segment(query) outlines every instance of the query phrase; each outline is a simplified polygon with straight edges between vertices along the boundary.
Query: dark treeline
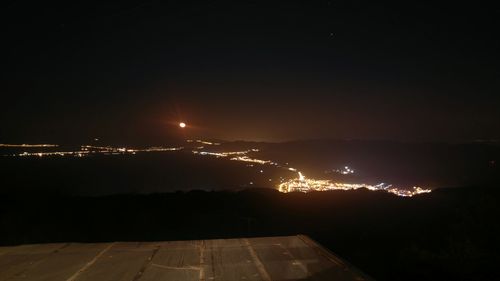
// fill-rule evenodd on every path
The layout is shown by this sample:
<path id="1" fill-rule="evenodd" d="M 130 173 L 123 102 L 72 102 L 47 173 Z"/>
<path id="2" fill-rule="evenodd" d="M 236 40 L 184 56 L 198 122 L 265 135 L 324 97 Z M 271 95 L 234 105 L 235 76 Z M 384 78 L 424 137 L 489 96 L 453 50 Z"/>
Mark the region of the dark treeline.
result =
<path id="1" fill-rule="evenodd" d="M 495 188 L 466 188 L 440 189 L 431 193 L 411 198 L 401 198 L 382 192 L 373 192 L 365 190 L 282 194 L 270 189 L 256 189 L 237 192 L 213 192 L 197 191 L 144 195 L 119 195 L 100 197 L 75 197 L 41 194 L 28 196 L 5 194 L 0 197 L 0 244 L 7 245 L 32 243 L 179 240 L 302 234 L 308 235 L 370 275 L 379 280 L 499 280 L 500 275 L 496 268 L 499 263 L 500 227 L 498 220 L 500 192 Z"/>

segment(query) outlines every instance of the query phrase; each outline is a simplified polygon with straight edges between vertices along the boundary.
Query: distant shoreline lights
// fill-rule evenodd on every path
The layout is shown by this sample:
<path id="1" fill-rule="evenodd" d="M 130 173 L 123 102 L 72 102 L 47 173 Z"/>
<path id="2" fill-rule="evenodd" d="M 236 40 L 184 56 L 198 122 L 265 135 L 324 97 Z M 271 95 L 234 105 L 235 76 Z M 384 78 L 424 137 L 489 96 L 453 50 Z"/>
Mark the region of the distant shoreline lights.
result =
<path id="1" fill-rule="evenodd" d="M 332 190 L 354 190 L 362 188 L 372 191 L 384 191 L 402 197 L 411 197 L 420 194 L 429 193 L 433 190 L 416 187 L 409 189 L 396 188 L 389 184 L 382 183 L 376 184 L 352 183 L 334 182 L 330 180 L 324 179 L 319 180 L 306 178 L 300 171 L 295 168 L 279 164 L 270 160 L 263 160 L 248 156 L 260 150 L 255 148 L 241 151 L 236 151 L 216 152 L 208 150 L 201 150 L 205 145 L 212 146 L 219 146 L 221 143 L 199 140 L 186 140 L 186 142 L 204 145 L 196 147 L 196 149 L 191 151 L 194 155 L 205 156 L 210 156 L 218 158 L 226 158 L 233 161 L 245 162 L 253 164 L 267 165 L 286 170 L 297 174 L 297 176 L 286 181 L 282 178 L 281 183 L 274 187 L 279 191 L 284 193 L 295 192 L 329 191 Z M 134 154 L 142 152 L 156 152 L 177 151 L 184 150 L 184 147 L 151 147 L 140 149 L 136 149 L 121 147 L 81 145 L 79 150 L 71 151 L 27 152 L 12 154 L 2 156 L 21 157 L 68 156 L 81 157 L 100 154 L 103 155 L 113 155 Z M 60 145 L 54 144 L 0 144 L 0 147 L 19 148 L 38 148 L 57 147 Z M 328 173 L 334 172 L 344 175 L 354 174 L 354 170 L 346 166 L 341 169 L 326 171 Z"/>
<path id="2" fill-rule="evenodd" d="M 0 144 L 0 147 L 4 147 L 21 148 L 32 148 L 49 147 L 57 147 L 60 145 L 54 144 Z"/>

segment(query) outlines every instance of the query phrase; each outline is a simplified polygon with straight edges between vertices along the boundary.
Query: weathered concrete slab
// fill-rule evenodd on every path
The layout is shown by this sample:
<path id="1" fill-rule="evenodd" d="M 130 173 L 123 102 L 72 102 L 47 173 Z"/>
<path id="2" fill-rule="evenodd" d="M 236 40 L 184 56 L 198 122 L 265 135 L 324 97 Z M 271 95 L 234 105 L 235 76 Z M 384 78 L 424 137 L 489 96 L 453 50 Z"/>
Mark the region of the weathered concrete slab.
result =
<path id="1" fill-rule="evenodd" d="M 0 280 L 5 280 L 13 278 L 17 275 L 21 275 L 35 266 L 49 256 L 65 246 L 65 244 L 44 244 L 42 245 L 25 245 L 14 247 L 0 247 L 4 250 L 0 256 Z"/>
<path id="2" fill-rule="evenodd" d="M 145 243 L 129 242 L 90 244 L 60 244 L 26 245 L 14 247 L 0 247 L 0 280 L 21 280 L 30 281 L 49 280 L 54 281 L 121 280 L 125 281 L 172 280 L 186 281 L 191 280 L 225 280 L 229 281 L 240 280 L 370 280 L 366 276 L 331 253 L 306 236 L 298 236 L 228 239 L 190 241 L 176 241 Z"/>
<path id="3" fill-rule="evenodd" d="M 117 243 L 101 256 L 98 262 L 97 262 L 84 271 L 75 279 L 81 281 L 108 280 L 124 281 L 133 280 L 144 266 L 148 264 L 150 258 L 158 247 L 158 246 L 145 243 Z"/>
<path id="4" fill-rule="evenodd" d="M 78 275 L 80 270 L 85 270 L 99 259 L 101 254 L 112 246 L 112 244 L 73 244 L 47 255 L 21 273 L 17 273 L 14 278 L 8 280 L 28 280 L 32 281 L 67 280 L 71 280 L 72 276 Z"/>

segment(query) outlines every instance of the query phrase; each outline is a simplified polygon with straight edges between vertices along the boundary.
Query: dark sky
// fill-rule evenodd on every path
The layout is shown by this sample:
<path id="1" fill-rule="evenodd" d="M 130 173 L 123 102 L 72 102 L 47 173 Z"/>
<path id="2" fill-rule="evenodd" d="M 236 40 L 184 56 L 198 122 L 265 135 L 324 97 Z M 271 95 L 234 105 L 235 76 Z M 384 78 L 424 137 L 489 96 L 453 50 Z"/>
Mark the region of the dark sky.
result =
<path id="1" fill-rule="evenodd" d="M 84 142 L 95 137 L 111 141 L 162 143 L 183 135 L 174 124 L 182 119 L 192 126 L 185 133 L 190 136 L 273 141 L 316 138 L 456 141 L 500 138 L 499 24 L 500 10 L 472 0 L 462 4 L 426 4 L 415 1 L 385 4 L 374 1 L 119 1 L 107 4 L 103 1 L 70 1 L 55 4 L 45 1 L 11 1 L 2 7 L 2 61 L 0 142 L 54 142 L 69 141 Z"/>

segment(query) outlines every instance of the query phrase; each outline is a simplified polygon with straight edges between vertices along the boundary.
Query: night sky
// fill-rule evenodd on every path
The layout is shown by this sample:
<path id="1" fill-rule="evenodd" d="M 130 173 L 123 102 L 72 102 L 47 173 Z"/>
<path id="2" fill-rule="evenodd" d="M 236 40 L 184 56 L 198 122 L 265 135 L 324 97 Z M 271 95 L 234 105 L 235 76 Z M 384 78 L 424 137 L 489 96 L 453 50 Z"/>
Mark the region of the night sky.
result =
<path id="1" fill-rule="evenodd" d="M 500 139 L 499 21 L 500 10 L 472 1 L 461 4 L 426 4 L 416 1 L 387 4 L 354 1 L 120 1 L 106 4 L 102 1 L 70 1 L 54 4 L 44 1 L 10 1 L 2 7 L 2 37 L 0 143 L 33 142 L 85 142 L 96 137 L 112 142 L 130 142 L 161 143 L 187 136 L 208 138 L 277 141 L 314 138 L 422 141 L 468 141 L 480 139 Z M 183 133 L 175 124 L 185 120 L 189 125 Z"/>

